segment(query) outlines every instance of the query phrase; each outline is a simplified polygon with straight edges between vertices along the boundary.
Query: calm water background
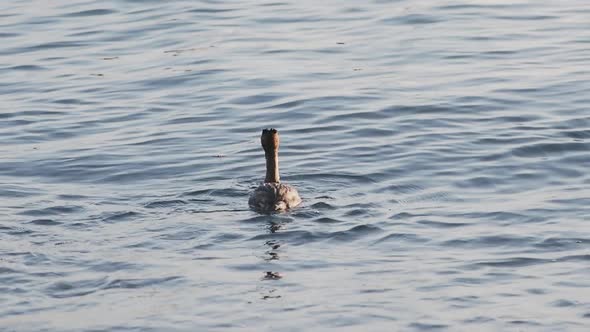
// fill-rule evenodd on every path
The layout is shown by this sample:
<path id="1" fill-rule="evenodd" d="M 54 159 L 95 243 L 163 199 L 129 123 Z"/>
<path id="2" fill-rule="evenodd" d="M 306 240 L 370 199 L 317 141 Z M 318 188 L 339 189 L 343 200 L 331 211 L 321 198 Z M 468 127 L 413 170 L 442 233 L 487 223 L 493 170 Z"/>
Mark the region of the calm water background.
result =
<path id="1" fill-rule="evenodd" d="M 24 1 L 4 0 L 0 14 L 0 182 L 0 325 L 3 331 L 137 331 L 316 330 L 587 331 L 590 327 L 590 118 L 590 4 L 584 0 L 554 1 L 131 1 Z M 264 161 L 258 138 L 261 129 L 272 125 L 281 130 L 282 179 L 298 187 L 305 205 L 287 214 L 261 215 L 247 209 L 248 193 L 263 179 Z M 273 279 L 267 271 L 282 275 Z"/>

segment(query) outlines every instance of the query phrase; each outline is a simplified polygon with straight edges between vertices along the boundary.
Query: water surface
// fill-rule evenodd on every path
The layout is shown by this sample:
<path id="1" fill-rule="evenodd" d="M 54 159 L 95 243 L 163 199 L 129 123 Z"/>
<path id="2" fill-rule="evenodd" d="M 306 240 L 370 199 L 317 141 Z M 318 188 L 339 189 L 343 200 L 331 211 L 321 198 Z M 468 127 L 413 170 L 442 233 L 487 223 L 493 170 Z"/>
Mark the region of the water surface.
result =
<path id="1" fill-rule="evenodd" d="M 0 116 L 0 325 L 6 331 L 221 331 L 236 330 L 517 331 L 586 331 L 590 326 L 590 207 L 590 70 L 590 6 L 584 1 L 333 1 L 12 1 L 5 2 L 0 18 L 0 98 L 3 107 Z M 289 213 L 263 216 L 247 209 L 248 194 L 264 177 L 264 160 L 258 137 L 262 128 L 274 126 L 281 131 L 281 178 L 297 187 L 304 200 L 303 206 Z"/>

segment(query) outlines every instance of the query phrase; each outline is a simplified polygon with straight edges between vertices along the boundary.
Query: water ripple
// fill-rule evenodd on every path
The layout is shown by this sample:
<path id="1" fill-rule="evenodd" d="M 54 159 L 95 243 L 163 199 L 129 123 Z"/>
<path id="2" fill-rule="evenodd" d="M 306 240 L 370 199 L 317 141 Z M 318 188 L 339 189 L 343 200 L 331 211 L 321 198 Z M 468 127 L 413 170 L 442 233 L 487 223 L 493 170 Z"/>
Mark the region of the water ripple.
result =
<path id="1" fill-rule="evenodd" d="M 319 2 L 293 1 L 181 1 L 123 0 L 100 2 L 74 0 L 30 3 L 14 0 L 4 3 L 1 19 L 0 87 L 3 109 L 0 115 L 0 198 L 0 326 L 9 331 L 148 330 L 202 330 L 207 331 L 279 329 L 408 330 L 585 330 L 590 310 L 585 290 L 588 286 L 590 152 L 588 5 L 582 1 L 457 3 L 428 1 Z M 258 214 L 248 209 L 247 196 L 264 178 L 265 161 L 258 134 L 267 126 L 281 131 L 281 179 L 297 187 L 304 204 L 288 213 Z"/>

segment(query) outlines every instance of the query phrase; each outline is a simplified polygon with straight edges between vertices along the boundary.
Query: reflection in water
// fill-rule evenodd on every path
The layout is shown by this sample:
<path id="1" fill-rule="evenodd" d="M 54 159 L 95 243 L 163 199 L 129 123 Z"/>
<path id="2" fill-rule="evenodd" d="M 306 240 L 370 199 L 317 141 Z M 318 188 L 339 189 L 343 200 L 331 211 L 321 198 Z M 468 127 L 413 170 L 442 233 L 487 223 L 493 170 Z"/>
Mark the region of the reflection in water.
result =
<path id="1" fill-rule="evenodd" d="M 266 254 L 265 260 L 269 261 L 273 260 L 277 260 L 279 259 L 279 255 L 277 251 L 280 247 L 280 245 L 278 241 L 274 240 L 268 240 L 270 241 L 266 241 L 265 245 L 266 245 L 271 249 L 266 251 L 265 252 L 265 256 Z"/>
<path id="2" fill-rule="evenodd" d="M 279 272 L 267 271 L 262 279 L 263 280 L 278 280 L 283 278 L 283 277 Z"/>
<path id="3" fill-rule="evenodd" d="M 268 226 L 268 229 L 271 234 L 274 233 L 275 233 L 281 229 L 285 226 L 285 223 L 281 222 L 279 222 L 271 221 Z"/>
<path id="4" fill-rule="evenodd" d="M 268 291 L 269 295 L 265 295 L 261 298 L 264 300 L 271 299 L 277 299 L 283 297 L 280 295 L 274 294 L 276 290 L 273 289 L 273 290 Z"/>
<path id="5" fill-rule="evenodd" d="M 264 242 L 265 251 L 262 259 L 266 262 L 273 262 L 273 267 L 279 265 L 280 257 L 278 251 L 281 247 L 281 242 L 277 239 L 270 239 Z M 278 293 L 278 289 L 264 284 L 261 288 L 265 290 L 261 293 L 261 299 L 265 300 L 272 299 L 277 299 L 283 297 Z M 283 274 L 277 271 L 263 271 L 263 276 L 259 279 L 262 281 L 275 281 L 283 278 Z M 284 224 L 284 222 L 272 220 L 268 222 L 267 227 L 269 234 L 274 234 L 280 231 Z"/>

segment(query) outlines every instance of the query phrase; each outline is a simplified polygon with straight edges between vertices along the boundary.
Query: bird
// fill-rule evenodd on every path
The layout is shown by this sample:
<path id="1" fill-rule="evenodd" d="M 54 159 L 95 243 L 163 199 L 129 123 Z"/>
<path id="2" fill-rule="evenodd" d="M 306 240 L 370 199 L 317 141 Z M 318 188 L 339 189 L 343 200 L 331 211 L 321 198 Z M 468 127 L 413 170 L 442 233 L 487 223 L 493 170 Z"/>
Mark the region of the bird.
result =
<path id="1" fill-rule="evenodd" d="M 280 182 L 279 170 L 278 151 L 280 139 L 278 131 L 274 128 L 262 129 L 261 140 L 261 144 L 265 153 L 266 163 L 266 176 L 264 182 L 257 187 L 250 195 L 248 203 L 250 207 L 254 210 L 265 213 L 285 211 L 299 205 L 302 201 L 297 190 L 293 186 Z"/>

